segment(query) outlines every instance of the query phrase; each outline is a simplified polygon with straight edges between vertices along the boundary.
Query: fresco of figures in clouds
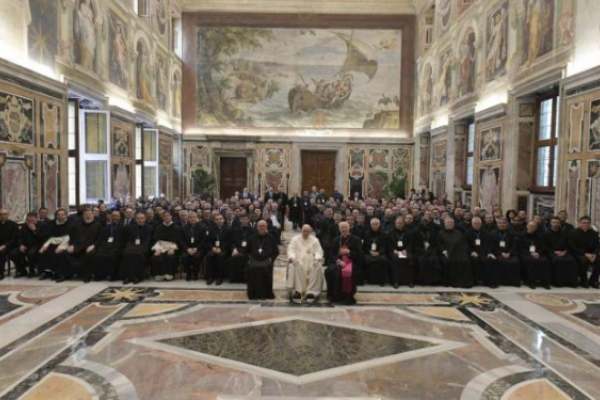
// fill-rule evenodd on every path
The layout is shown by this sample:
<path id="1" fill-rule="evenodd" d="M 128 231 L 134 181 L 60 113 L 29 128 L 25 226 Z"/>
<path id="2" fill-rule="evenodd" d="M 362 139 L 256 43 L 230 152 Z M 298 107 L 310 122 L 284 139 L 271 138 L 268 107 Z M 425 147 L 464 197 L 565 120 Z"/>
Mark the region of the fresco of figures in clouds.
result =
<path id="1" fill-rule="evenodd" d="M 204 127 L 305 128 L 360 128 L 399 129 L 399 121 L 401 46 L 401 31 L 395 30 L 274 29 L 226 27 L 200 27 L 198 31 L 198 107 L 197 114 L 199 124 Z"/>

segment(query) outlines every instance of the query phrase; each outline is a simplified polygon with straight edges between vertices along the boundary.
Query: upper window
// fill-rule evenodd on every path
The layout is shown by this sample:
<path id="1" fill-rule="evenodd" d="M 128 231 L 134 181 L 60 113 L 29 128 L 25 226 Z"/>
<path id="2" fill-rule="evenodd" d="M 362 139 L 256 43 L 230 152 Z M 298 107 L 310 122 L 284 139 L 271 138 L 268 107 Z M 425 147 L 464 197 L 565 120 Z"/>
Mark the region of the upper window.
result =
<path id="1" fill-rule="evenodd" d="M 466 186 L 471 187 L 473 184 L 474 155 L 475 145 L 475 122 L 468 124 L 467 138 L 466 143 L 467 148 L 466 155 L 466 161 L 465 182 Z"/>
<path id="2" fill-rule="evenodd" d="M 148 17 L 149 15 L 149 0 L 134 0 L 133 5 L 134 3 L 134 10 L 138 16 L 143 17 Z"/>
<path id="3" fill-rule="evenodd" d="M 556 95 L 552 95 L 540 99 L 538 103 L 538 112 L 536 124 L 537 130 L 534 145 L 535 164 L 534 187 L 543 190 L 554 190 L 557 178 L 558 140 L 559 128 L 559 119 L 558 114 L 560 97 Z"/>

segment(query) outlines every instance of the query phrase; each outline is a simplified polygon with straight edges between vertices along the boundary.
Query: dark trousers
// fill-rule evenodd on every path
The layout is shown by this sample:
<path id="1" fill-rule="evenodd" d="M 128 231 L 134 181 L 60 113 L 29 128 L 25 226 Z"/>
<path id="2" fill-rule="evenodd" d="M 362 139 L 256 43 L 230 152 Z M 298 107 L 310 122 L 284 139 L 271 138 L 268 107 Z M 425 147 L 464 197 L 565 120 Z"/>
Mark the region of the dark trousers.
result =
<path id="1" fill-rule="evenodd" d="M 39 253 L 39 246 L 35 246 L 28 248 L 25 252 L 21 252 L 19 248 L 13 249 L 8 255 L 7 259 L 15 264 L 16 268 L 18 274 L 23 275 L 29 274 L 31 276 L 35 275 L 36 269 L 37 260 Z"/>
<path id="2" fill-rule="evenodd" d="M 190 255 L 187 251 L 183 257 L 183 262 L 184 270 L 186 274 L 190 274 L 194 276 L 198 276 L 199 275 L 202 262 L 203 258 L 203 251 L 197 251 L 194 255 Z"/>
<path id="3" fill-rule="evenodd" d="M 219 254 L 214 254 L 211 249 L 208 253 L 205 260 L 206 262 L 206 281 L 217 280 L 221 280 L 225 277 L 226 273 L 227 261 L 228 257 L 227 252 L 223 251 Z"/>
<path id="4" fill-rule="evenodd" d="M 91 278 L 94 268 L 94 252 L 88 253 L 84 250 L 77 253 L 69 254 L 65 251 L 58 255 L 58 259 L 56 273 L 59 276 L 69 279 L 77 276 L 84 279 Z"/>
<path id="5" fill-rule="evenodd" d="M 0 251 L 0 275 L 4 276 L 5 274 L 6 268 L 6 264 L 8 257 L 9 249 L 7 248 L 3 249 L 5 250 Z"/>
<path id="6" fill-rule="evenodd" d="M 178 256 L 178 252 L 175 252 L 172 256 L 167 253 L 162 253 L 157 256 L 153 254 L 151 260 L 151 275 L 153 276 L 174 275 L 177 269 L 179 257 Z"/>
<path id="7" fill-rule="evenodd" d="M 588 283 L 598 282 L 598 277 L 600 274 L 600 261 L 597 257 L 593 263 L 584 255 L 573 255 L 578 265 L 578 271 L 579 281 L 581 285 Z M 590 267 L 592 270 L 592 276 L 588 279 L 588 274 Z"/>
<path id="8" fill-rule="evenodd" d="M 146 272 L 147 262 L 147 257 L 142 253 L 135 253 L 125 253 L 122 258 L 121 263 L 121 276 L 123 279 L 136 280 L 134 279 L 143 280 Z"/>
<path id="9" fill-rule="evenodd" d="M 108 277 L 115 279 L 119 276 L 119 260 L 120 256 L 116 253 L 107 253 L 97 252 L 94 258 L 92 275 L 99 279 L 102 279 Z"/>

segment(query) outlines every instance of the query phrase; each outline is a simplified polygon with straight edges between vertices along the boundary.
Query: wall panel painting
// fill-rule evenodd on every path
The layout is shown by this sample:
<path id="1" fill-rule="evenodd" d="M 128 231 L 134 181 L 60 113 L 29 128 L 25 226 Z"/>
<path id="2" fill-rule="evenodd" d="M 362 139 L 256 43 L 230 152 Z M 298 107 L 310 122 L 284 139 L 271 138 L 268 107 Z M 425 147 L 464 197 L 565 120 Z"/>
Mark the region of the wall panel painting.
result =
<path id="1" fill-rule="evenodd" d="M 170 74 L 169 67 L 169 61 L 167 57 L 163 55 L 158 55 L 156 58 L 156 99 L 158 108 L 168 113 L 169 109 L 169 103 L 170 87 L 169 78 Z"/>
<path id="2" fill-rule="evenodd" d="M 569 142 L 569 153 L 579 153 L 582 149 L 582 140 L 584 128 L 584 116 L 585 112 L 584 107 L 584 103 L 579 103 L 577 104 L 572 104 L 569 109 L 569 129 L 568 134 Z"/>
<path id="3" fill-rule="evenodd" d="M 598 227 L 600 223 L 600 160 L 588 160 L 586 186 L 586 211 L 592 220 L 592 224 Z"/>
<path id="4" fill-rule="evenodd" d="M 57 1 L 39 0 L 29 0 L 29 5 L 28 10 L 31 14 L 31 22 L 28 29 L 28 57 L 36 62 L 53 68 L 56 55 L 58 51 L 59 34 L 58 27 L 58 5 L 61 3 Z"/>
<path id="5" fill-rule="evenodd" d="M 501 160 L 502 154 L 502 126 L 498 126 L 488 129 L 482 130 L 480 134 L 480 144 L 479 148 L 480 154 L 480 161 L 485 162 L 497 161 Z"/>
<path id="6" fill-rule="evenodd" d="M 33 185 L 30 172 L 33 167 L 33 157 L 28 157 L 24 159 L 7 158 L 6 154 L 2 153 L 0 156 L 0 202 L 1 206 L 8 209 L 10 213 L 10 218 L 17 221 L 22 221 L 29 210 L 33 200 L 31 189 Z"/>
<path id="7" fill-rule="evenodd" d="M 382 198 L 386 195 L 386 191 L 388 186 L 390 175 L 385 171 L 374 171 L 369 173 L 368 180 L 368 191 L 367 196 L 374 198 Z"/>
<path id="8" fill-rule="evenodd" d="M 439 102 L 440 106 L 443 106 L 450 102 L 452 97 L 453 79 L 453 68 L 454 60 L 453 53 L 452 49 L 448 49 L 441 57 L 440 64 L 440 73 L 438 81 L 439 95 Z"/>
<path id="9" fill-rule="evenodd" d="M 526 23 L 523 26 L 523 33 L 521 36 L 521 52 L 520 57 L 521 61 L 521 65 L 530 66 L 535 60 L 552 51 L 554 46 L 555 13 L 556 11 L 555 0 L 524 0 L 524 15 Z"/>
<path id="10" fill-rule="evenodd" d="M 400 129 L 401 30 L 392 29 L 331 29 L 199 27 L 197 31 L 198 38 L 197 59 L 197 123 L 202 127 L 306 128 L 345 128 Z"/>
<path id="11" fill-rule="evenodd" d="M 133 139 L 133 131 L 129 129 L 125 129 L 119 126 L 112 126 L 112 143 L 113 157 L 124 158 L 131 158 L 131 150 Z"/>
<path id="12" fill-rule="evenodd" d="M 478 176 L 479 182 L 478 186 L 479 194 L 478 192 L 479 206 L 486 211 L 491 211 L 500 206 L 500 195 L 501 191 L 500 186 L 501 179 L 500 172 L 500 167 L 494 167 L 480 168 Z"/>
<path id="13" fill-rule="evenodd" d="M 362 194 L 364 190 L 365 174 L 365 149 L 349 149 L 349 195 L 352 196 L 356 193 Z"/>
<path id="14" fill-rule="evenodd" d="M 532 206 L 534 215 L 543 215 L 547 213 L 551 215 L 555 214 L 555 197 L 548 195 L 532 195 Z"/>
<path id="15" fill-rule="evenodd" d="M 490 82 L 506 74 L 507 70 L 508 55 L 509 27 L 509 2 L 505 1 L 488 16 L 486 29 L 487 33 L 486 54 L 485 59 L 486 81 Z"/>
<path id="16" fill-rule="evenodd" d="M 460 58 L 459 61 L 460 63 L 458 77 L 458 84 L 459 96 L 463 96 L 474 92 L 475 88 L 476 78 L 477 38 L 476 34 L 473 30 L 469 30 L 464 36 L 461 42 L 459 53 Z"/>
<path id="17" fill-rule="evenodd" d="M 566 189 L 566 210 L 568 214 L 568 223 L 574 224 L 578 217 L 579 213 L 579 197 L 581 177 L 581 160 L 573 160 L 568 162 Z"/>
<path id="18" fill-rule="evenodd" d="M 266 171 L 264 179 L 265 179 L 264 186 L 264 187 L 279 188 L 284 187 L 284 191 L 285 189 L 285 184 L 283 177 L 284 177 L 283 172 L 279 171 Z"/>
<path id="19" fill-rule="evenodd" d="M 54 213 L 60 205 L 60 157 L 55 155 L 45 154 L 42 157 L 42 204 L 48 209 L 50 214 Z"/>
<path id="20" fill-rule="evenodd" d="M 112 170 L 112 185 L 113 197 L 118 198 L 123 198 L 127 197 L 131 195 L 131 165 L 127 163 L 122 162 L 120 163 L 113 163 Z"/>
<path id="21" fill-rule="evenodd" d="M 76 0 L 73 15 L 73 38 L 72 45 L 74 58 L 75 62 L 83 68 L 91 72 L 97 72 L 97 60 L 101 50 L 101 36 L 98 31 L 96 22 L 100 20 L 100 12 L 97 2 L 90 0 Z"/>
<path id="22" fill-rule="evenodd" d="M 590 122 L 588 142 L 588 149 L 591 151 L 596 151 L 600 150 L 600 99 L 596 99 L 591 102 L 590 109 Z"/>
<path id="23" fill-rule="evenodd" d="M 129 36 L 127 28 L 128 24 L 114 12 L 110 11 L 107 18 L 109 25 L 108 29 L 109 57 L 109 81 L 123 89 L 127 89 L 130 81 L 130 72 L 129 68 L 130 52 Z"/>
<path id="24" fill-rule="evenodd" d="M 61 110 L 59 106 L 42 102 L 41 107 L 41 119 L 40 123 L 41 135 L 41 142 L 43 147 L 55 149 L 60 148 L 61 122 Z"/>
<path id="25" fill-rule="evenodd" d="M 34 145 L 34 101 L 30 99 L 8 93 L 0 92 L 0 141 L 18 144 Z"/>

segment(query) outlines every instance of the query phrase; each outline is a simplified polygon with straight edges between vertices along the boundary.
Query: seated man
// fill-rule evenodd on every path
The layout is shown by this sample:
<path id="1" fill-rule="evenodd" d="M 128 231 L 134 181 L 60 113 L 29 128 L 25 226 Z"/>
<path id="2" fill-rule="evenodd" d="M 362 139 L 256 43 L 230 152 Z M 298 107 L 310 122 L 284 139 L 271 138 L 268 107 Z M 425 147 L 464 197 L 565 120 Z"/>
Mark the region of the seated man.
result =
<path id="1" fill-rule="evenodd" d="M 97 280 L 109 279 L 111 281 L 116 281 L 119 277 L 119 268 L 121 252 L 124 242 L 123 243 L 125 228 L 121 223 L 121 215 L 119 211 L 115 210 L 110 213 L 109 222 L 101 229 L 97 249 L 95 255 L 93 277 Z"/>
<path id="2" fill-rule="evenodd" d="M 257 223 L 257 234 L 250 239 L 248 245 L 249 261 L 249 265 L 247 277 L 248 282 L 247 287 L 247 295 L 250 300 L 261 300 L 274 299 L 273 286 L 273 263 L 279 253 L 278 244 L 273 236 L 268 234 L 268 225 L 265 220 Z"/>
<path id="3" fill-rule="evenodd" d="M 0 280 L 4 279 L 5 275 L 5 270 L 8 254 L 16 247 L 19 233 L 18 225 L 13 221 L 9 219 L 9 211 L 5 207 L 0 210 Z"/>
<path id="4" fill-rule="evenodd" d="M 188 216 L 188 224 L 183 229 L 183 237 L 185 248 L 183 259 L 183 263 L 186 274 L 186 281 L 198 280 L 202 261 L 204 256 L 204 251 L 205 231 L 199 221 L 199 217 L 196 211 L 191 211 Z"/>
<path id="5" fill-rule="evenodd" d="M 350 234 L 350 228 L 348 222 L 342 222 L 339 224 L 340 230 L 340 236 L 332 243 L 330 259 L 329 265 L 326 271 L 327 289 L 327 295 L 330 303 L 339 303 L 347 305 L 352 305 L 356 303 L 355 296 L 357 289 L 357 278 L 362 270 L 363 256 L 361 240 Z"/>
<path id="6" fill-rule="evenodd" d="M 18 246 L 8 254 L 8 259 L 15 264 L 17 272 L 16 276 L 25 276 L 32 277 L 36 276 L 36 265 L 40 247 L 43 243 L 40 233 L 38 218 L 37 213 L 33 212 L 27 214 L 26 221 L 20 228 L 18 236 Z"/>
<path id="7" fill-rule="evenodd" d="M 600 262 L 598 255 L 600 248 L 600 240 L 597 232 L 591 229 L 591 219 L 586 216 L 580 218 L 578 228 L 569 231 L 569 247 L 571 248 L 572 254 L 579 266 L 579 283 L 582 288 L 589 288 L 590 285 L 595 288 L 599 288 L 598 283 L 598 278 L 600 274 Z M 591 267 L 592 271 L 592 276 L 588 279 L 588 272 Z"/>
<path id="8" fill-rule="evenodd" d="M 419 272 L 419 282 L 424 285 L 436 285 L 440 284 L 442 277 L 442 269 L 438 253 L 438 240 L 439 228 L 432 220 L 430 216 L 426 215 L 423 217 L 420 230 L 423 241 L 423 251 L 418 254 L 417 257 Z"/>
<path id="9" fill-rule="evenodd" d="M 96 247 L 100 234 L 101 224 L 95 220 L 93 210 L 89 208 L 84 208 L 81 221 L 72 225 L 69 234 L 69 244 L 65 253 L 59 255 L 55 281 L 59 283 L 77 276 L 83 279 L 83 283 L 89 283 L 92 278 L 94 255 Z"/>
<path id="10" fill-rule="evenodd" d="M 536 222 L 532 221 L 526 225 L 526 230 L 522 235 L 519 241 L 518 251 L 528 284 L 531 289 L 536 289 L 536 282 L 540 282 L 545 289 L 550 289 L 551 275 L 551 269 L 550 262 L 546 255 L 547 252 Z"/>
<path id="11" fill-rule="evenodd" d="M 377 284 L 384 287 L 389 281 L 389 261 L 387 257 L 387 241 L 385 235 L 381 230 L 380 220 L 377 218 L 372 218 L 370 222 L 370 229 L 365 235 L 363 246 L 364 258 L 364 267 L 367 274 L 367 279 L 370 284 Z"/>
<path id="12" fill-rule="evenodd" d="M 558 287 L 569 286 L 574 288 L 578 287 L 579 277 L 577 263 L 570 253 L 568 242 L 568 232 L 562 228 L 561 218 L 556 217 L 551 218 L 550 228 L 543 236 L 544 245 L 548 252 L 553 272 L 553 284 Z"/>
<path id="13" fill-rule="evenodd" d="M 439 233 L 438 240 L 438 247 L 443 269 L 443 283 L 447 286 L 463 288 L 471 288 L 473 285 L 473 280 L 472 269 L 469 258 L 469 246 L 466 236 L 461 232 L 455 229 L 454 224 L 454 219 L 447 217 L 444 221 L 444 229 Z"/>
<path id="14" fill-rule="evenodd" d="M 289 261 L 287 275 L 287 281 L 286 286 L 290 293 L 292 301 L 299 303 L 305 300 L 310 303 L 315 302 L 319 297 L 323 287 L 324 275 L 322 266 L 324 257 L 323 250 L 317 238 L 311 235 L 312 231 L 311 226 L 307 224 L 302 227 L 302 234 L 293 238 L 288 247 L 288 257 Z"/>
<path id="15" fill-rule="evenodd" d="M 139 212 L 135 217 L 135 223 L 124 226 L 124 235 L 123 239 L 124 243 L 123 254 L 121 262 L 121 273 L 124 285 L 129 283 L 138 284 L 144 279 L 152 240 L 152 228 L 146 222 L 146 216 L 143 212 Z"/>
<path id="16" fill-rule="evenodd" d="M 69 224 L 67 211 L 61 208 L 56 211 L 54 220 L 45 224 L 43 235 L 45 241 L 39 251 L 38 267 L 41 272 L 40 280 L 44 280 L 54 278 L 58 263 L 59 256 L 66 251 L 69 241 L 70 222 Z"/>
<path id="17" fill-rule="evenodd" d="M 151 261 L 151 273 L 155 281 L 172 281 L 178 267 L 179 253 L 182 249 L 185 251 L 184 245 L 182 227 L 178 224 L 173 223 L 170 211 L 164 211 L 161 216 L 163 223 L 154 227 L 153 238 L 154 245 L 152 247 L 153 255 Z"/>
<path id="18" fill-rule="evenodd" d="M 232 238 L 231 242 L 232 250 L 232 254 L 229 260 L 229 280 L 233 283 L 241 283 L 246 282 L 246 274 L 249 260 L 248 249 L 248 243 L 251 237 L 255 235 L 255 231 L 249 224 L 249 218 L 247 214 L 242 214 L 240 218 L 240 224 L 232 230 Z"/>
<path id="19" fill-rule="evenodd" d="M 414 229 L 410 230 L 405 229 L 403 216 L 399 216 L 395 218 L 395 226 L 389 233 L 387 239 L 388 256 L 390 264 L 390 277 L 393 288 L 397 288 L 401 285 L 407 285 L 411 288 L 414 287 L 417 273 L 416 268 L 415 257 L 422 244 L 422 239 L 420 236 L 420 232 Z"/>
<path id="20" fill-rule="evenodd" d="M 211 285 L 216 280 L 216 285 L 221 285 L 226 274 L 227 261 L 229 257 L 229 252 L 231 237 L 231 231 L 228 227 L 224 225 L 224 219 L 222 215 L 218 214 L 214 216 L 214 226 L 211 226 L 208 230 L 207 240 L 205 242 L 207 256 L 206 257 L 206 275 L 207 285 Z"/>
<path id="21" fill-rule="evenodd" d="M 521 287 L 521 267 L 520 262 L 517 256 L 517 237 L 508 228 L 508 221 L 504 218 L 497 219 L 497 229 L 490 234 L 489 241 L 488 255 L 484 263 L 486 273 L 488 278 L 490 288 L 497 288 L 499 284 Z"/>

